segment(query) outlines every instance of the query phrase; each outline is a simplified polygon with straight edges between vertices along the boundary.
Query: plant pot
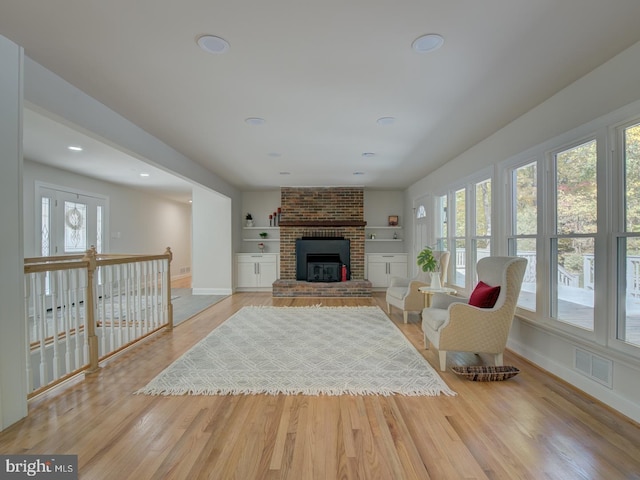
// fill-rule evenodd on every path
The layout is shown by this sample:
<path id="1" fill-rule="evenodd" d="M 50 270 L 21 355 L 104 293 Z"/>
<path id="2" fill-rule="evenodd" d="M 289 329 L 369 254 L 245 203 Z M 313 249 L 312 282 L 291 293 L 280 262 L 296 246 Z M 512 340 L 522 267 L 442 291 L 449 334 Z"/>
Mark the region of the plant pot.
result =
<path id="1" fill-rule="evenodd" d="M 432 272 L 431 275 L 431 283 L 430 287 L 434 289 L 441 289 L 442 287 L 439 272 Z"/>

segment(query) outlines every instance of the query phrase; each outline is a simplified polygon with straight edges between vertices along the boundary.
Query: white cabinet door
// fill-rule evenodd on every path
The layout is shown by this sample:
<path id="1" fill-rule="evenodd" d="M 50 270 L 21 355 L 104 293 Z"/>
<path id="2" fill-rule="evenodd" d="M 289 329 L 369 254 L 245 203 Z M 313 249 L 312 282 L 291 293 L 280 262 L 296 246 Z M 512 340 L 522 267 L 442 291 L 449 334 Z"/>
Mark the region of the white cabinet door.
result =
<path id="1" fill-rule="evenodd" d="M 389 277 L 397 276 L 398 277 L 408 277 L 408 270 L 406 257 L 398 261 L 390 262 L 389 265 Z"/>
<path id="2" fill-rule="evenodd" d="M 253 262 L 238 262 L 237 267 L 237 286 L 243 288 L 249 288 L 257 286 L 256 274 L 256 264 Z"/>
<path id="3" fill-rule="evenodd" d="M 257 264 L 258 271 L 257 286 L 260 287 L 271 287 L 273 283 L 277 278 L 277 273 L 276 262 L 272 261 L 264 261 Z"/>
<path id="4" fill-rule="evenodd" d="M 388 276 L 387 269 L 388 264 L 385 262 L 368 262 L 368 280 L 372 283 L 372 287 L 384 287 L 388 286 Z"/>

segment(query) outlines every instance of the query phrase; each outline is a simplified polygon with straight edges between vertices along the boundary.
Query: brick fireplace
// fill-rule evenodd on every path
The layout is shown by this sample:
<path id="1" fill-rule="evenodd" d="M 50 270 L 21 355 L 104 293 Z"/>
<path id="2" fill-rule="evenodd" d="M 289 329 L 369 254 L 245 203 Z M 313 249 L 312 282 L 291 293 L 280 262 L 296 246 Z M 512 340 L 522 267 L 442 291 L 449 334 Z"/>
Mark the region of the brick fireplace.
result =
<path id="1" fill-rule="evenodd" d="M 280 278 L 273 285 L 273 295 L 277 297 L 302 296 L 371 296 L 371 285 L 364 277 L 365 247 L 364 196 L 363 187 L 282 187 L 281 192 L 280 246 Z M 296 280 L 296 240 L 305 237 L 341 237 L 350 241 L 350 277 L 348 282 L 309 282 Z"/>

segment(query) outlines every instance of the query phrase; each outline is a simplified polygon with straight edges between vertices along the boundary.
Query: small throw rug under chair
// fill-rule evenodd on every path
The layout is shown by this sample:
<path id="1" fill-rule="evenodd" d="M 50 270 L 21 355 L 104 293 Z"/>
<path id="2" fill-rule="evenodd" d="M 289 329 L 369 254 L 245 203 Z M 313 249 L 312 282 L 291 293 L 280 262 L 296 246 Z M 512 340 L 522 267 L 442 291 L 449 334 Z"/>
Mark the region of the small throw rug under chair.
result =
<path id="1" fill-rule="evenodd" d="M 352 394 L 357 395 L 384 395 L 397 394 L 415 396 L 455 395 L 434 370 L 379 307 L 244 307 L 218 327 L 136 393 L 155 395 L 281 394 L 330 395 Z"/>

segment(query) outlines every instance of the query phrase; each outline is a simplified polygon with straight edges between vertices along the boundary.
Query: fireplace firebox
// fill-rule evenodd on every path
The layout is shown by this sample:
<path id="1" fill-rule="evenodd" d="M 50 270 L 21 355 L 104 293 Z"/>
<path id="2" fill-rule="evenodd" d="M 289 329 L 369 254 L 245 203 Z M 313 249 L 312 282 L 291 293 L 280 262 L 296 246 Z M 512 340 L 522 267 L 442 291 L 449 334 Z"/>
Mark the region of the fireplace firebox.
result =
<path id="1" fill-rule="evenodd" d="M 341 280 L 341 273 L 342 265 L 346 266 L 348 280 L 350 271 L 350 241 L 341 237 L 303 237 L 296 240 L 296 280 L 315 282 L 336 282 Z"/>
<path id="2" fill-rule="evenodd" d="M 307 281 L 324 282 L 333 282 L 340 281 L 340 276 L 341 264 L 339 254 L 307 254 Z"/>

